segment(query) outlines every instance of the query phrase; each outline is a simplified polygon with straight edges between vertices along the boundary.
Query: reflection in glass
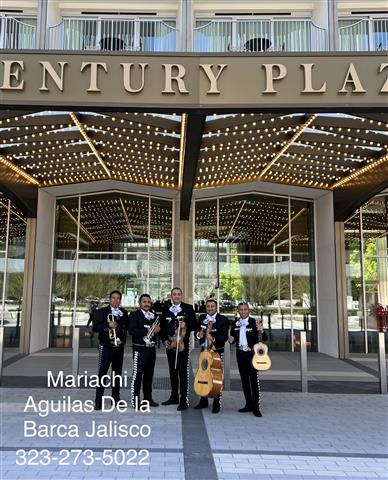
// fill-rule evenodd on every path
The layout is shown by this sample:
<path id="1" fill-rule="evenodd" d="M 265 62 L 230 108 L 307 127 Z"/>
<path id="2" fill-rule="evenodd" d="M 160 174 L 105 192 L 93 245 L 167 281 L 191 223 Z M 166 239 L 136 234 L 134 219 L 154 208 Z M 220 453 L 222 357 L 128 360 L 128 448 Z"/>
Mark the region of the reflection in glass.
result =
<path id="1" fill-rule="evenodd" d="M 114 192 L 82 197 L 81 202 L 80 231 L 80 251 L 125 252 L 135 252 L 140 251 L 147 252 L 148 240 L 148 216 L 149 202 L 148 197 L 144 197 L 122 194 Z"/>
<path id="2" fill-rule="evenodd" d="M 363 206 L 345 222 L 345 234 L 347 281 L 348 324 L 349 336 L 349 352 L 377 352 L 377 331 L 386 331 L 386 316 L 377 314 L 380 307 L 387 308 L 388 304 L 388 249 L 387 245 L 388 223 L 388 195 L 380 195 L 372 199 Z M 365 334 L 369 343 L 365 346 Z"/>
<path id="3" fill-rule="evenodd" d="M 71 327 L 76 294 L 76 304 L 75 321 L 77 326 L 81 328 L 80 346 L 93 346 L 94 336 L 85 337 L 85 329 L 90 328 L 95 309 L 103 307 L 109 300 L 109 293 L 117 289 L 122 292 L 122 305 L 130 310 L 136 308 L 141 294 L 149 291 L 154 300 L 166 298 L 171 288 L 172 280 L 172 202 L 153 198 L 116 192 L 98 194 L 80 196 L 80 220 L 78 226 L 78 197 L 60 200 L 57 205 L 56 250 L 55 259 L 51 339 L 54 346 L 71 346 Z M 77 236 L 79 228 L 79 244 L 77 250 Z"/>
<path id="4" fill-rule="evenodd" d="M 220 306 L 223 311 L 229 314 L 235 314 L 238 303 L 243 300 L 249 303 L 252 315 L 263 315 L 264 326 L 269 334 L 269 341 L 272 349 L 281 350 L 291 350 L 291 323 L 289 269 L 289 255 L 239 255 L 235 245 L 230 255 L 220 257 Z"/>
<path id="5" fill-rule="evenodd" d="M 205 299 L 216 296 L 216 289 L 218 281 L 217 256 L 218 243 L 217 228 L 217 200 L 208 200 L 195 203 L 195 259 L 194 282 L 194 300 L 197 310 L 201 311 L 205 311 L 204 304 Z"/>
<path id="6" fill-rule="evenodd" d="M 291 199 L 290 205 L 291 245 L 292 273 L 292 296 L 293 302 L 292 306 L 293 324 L 295 330 L 303 330 L 307 331 L 307 340 L 311 342 L 311 350 L 317 351 L 317 330 L 315 296 L 315 263 L 314 254 L 313 207 L 312 203 L 298 200 Z"/>
<path id="7" fill-rule="evenodd" d="M 10 347 L 19 347 L 21 323 L 23 292 L 25 246 L 26 228 L 27 220 L 19 209 L 7 199 L 4 195 L 0 194 L 0 315 L 4 322 L 5 330 L 5 346 Z M 9 225 L 8 222 L 8 213 L 9 215 Z"/>
<path id="8" fill-rule="evenodd" d="M 173 263 L 172 255 L 173 217 L 172 202 L 160 199 L 151 198 L 150 227 L 149 250 L 150 259 L 149 278 L 149 292 L 157 308 L 161 309 L 161 303 L 169 298 L 172 282 L 172 267 Z"/>
<path id="9" fill-rule="evenodd" d="M 4 307 L 4 313 L 3 310 L 3 290 L 5 269 L 6 255 L 6 241 L 8 233 L 8 229 L 7 225 L 8 219 L 8 200 L 0 193 L 0 303 L 0 318 L 4 317 L 4 321 L 6 321 L 6 317 L 5 306 Z"/>
<path id="10" fill-rule="evenodd" d="M 248 194 L 209 200 L 200 200 L 195 203 L 195 260 L 194 291 L 197 311 L 203 309 L 205 299 L 213 295 L 219 299 L 220 310 L 231 317 L 235 315 L 238 302 L 245 300 L 250 304 L 253 313 L 263 315 L 265 325 L 269 332 L 271 349 L 292 350 L 292 329 L 316 329 L 314 274 L 313 221 L 312 203 L 292 201 L 290 213 L 288 199 L 250 193 Z M 290 229 L 294 248 L 293 255 L 293 279 L 295 283 L 292 296 L 290 290 Z M 311 339 L 311 349 L 317 349 L 315 333 Z"/>
<path id="11" fill-rule="evenodd" d="M 97 303 L 100 307 L 109 302 L 109 293 L 116 289 L 122 291 L 122 306 L 125 307 L 135 308 L 140 295 L 146 291 L 147 277 L 147 255 L 127 254 L 105 254 L 81 253 L 78 262 L 77 314 L 77 325 L 86 325 L 89 318 L 89 310 L 93 302 Z"/>
<path id="12" fill-rule="evenodd" d="M 10 322 L 7 327 L 8 333 L 6 337 L 6 345 L 16 347 L 19 345 L 22 310 L 22 300 L 23 294 L 24 272 L 25 246 L 27 220 L 23 215 L 15 206 L 11 204 L 10 209 L 10 214 L 7 267 L 6 286 L 5 293 L 10 317 Z"/>
<path id="13" fill-rule="evenodd" d="M 52 301 L 50 321 L 50 347 L 67 347 L 71 346 L 71 332 L 70 327 L 72 323 L 72 318 L 74 307 L 75 285 L 75 277 L 77 257 L 78 207 L 78 197 L 75 197 L 57 201 L 56 212 L 55 247 L 53 267 L 53 278 Z"/>
<path id="14" fill-rule="evenodd" d="M 288 200 L 283 198 L 250 194 L 245 195 L 219 199 L 219 233 L 222 253 L 228 253 L 228 245 L 237 244 L 238 253 L 272 253 L 276 248 L 276 254 L 284 253 L 288 254 Z"/>
<path id="15" fill-rule="evenodd" d="M 347 298 L 347 308 L 349 341 L 349 350 L 351 353 L 365 351 L 364 321 L 363 314 L 363 292 L 361 272 L 361 250 L 360 227 L 360 213 L 358 209 L 345 223 L 345 244 L 346 266 Z"/>
<path id="16" fill-rule="evenodd" d="M 363 270 L 365 294 L 365 311 L 368 334 L 368 351 L 373 352 L 377 351 L 377 337 L 376 332 L 382 330 L 386 330 L 386 316 L 385 318 L 378 314 L 379 306 L 388 307 L 388 254 L 387 245 L 388 223 L 388 195 L 373 198 L 361 208 L 362 216 L 363 258 Z"/>

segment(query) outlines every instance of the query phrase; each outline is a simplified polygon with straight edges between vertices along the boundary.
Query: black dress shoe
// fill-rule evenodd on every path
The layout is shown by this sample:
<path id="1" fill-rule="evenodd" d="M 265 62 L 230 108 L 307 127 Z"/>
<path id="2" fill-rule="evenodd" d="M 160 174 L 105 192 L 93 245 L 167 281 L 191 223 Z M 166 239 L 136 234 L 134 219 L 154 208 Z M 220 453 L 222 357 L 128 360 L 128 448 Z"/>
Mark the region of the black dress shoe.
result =
<path id="1" fill-rule="evenodd" d="M 246 405 L 245 407 L 239 409 L 238 412 L 243 413 L 248 412 L 252 412 L 253 410 L 253 408 L 249 406 Z"/>
<path id="2" fill-rule="evenodd" d="M 177 408 L 178 411 L 182 411 L 188 409 L 188 407 L 187 403 L 179 403 L 178 407 Z"/>
<path id="3" fill-rule="evenodd" d="M 201 400 L 200 401 L 194 408 L 194 409 L 198 410 L 204 408 L 208 408 L 208 403 L 207 401 L 205 402 Z"/>
<path id="4" fill-rule="evenodd" d="M 162 401 L 162 405 L 177 405 L 179 404 L 179 400 L 172 397 L 169 398 L 169 399 L 163 402 Z"/>
<path id="5" fill-rule="evenodd" d="M 260 411 L 261 410 L 253 410 L 253 415 L 257 417 L 262 417 L 262 415 Z"/>
<path id="6" fill-rule="evenodd" d="M 213 405 L 212 409 L 212 413 L 215 414 L 219 413 L 221 409 L 220 405 Z"/>
<path id="7" fill-rule="evenodd" d="M 150 406 L 153 407 L 158 407 L 159 405 L 158 403 L 151 399 L 152 400 L 148 400 Z"/>

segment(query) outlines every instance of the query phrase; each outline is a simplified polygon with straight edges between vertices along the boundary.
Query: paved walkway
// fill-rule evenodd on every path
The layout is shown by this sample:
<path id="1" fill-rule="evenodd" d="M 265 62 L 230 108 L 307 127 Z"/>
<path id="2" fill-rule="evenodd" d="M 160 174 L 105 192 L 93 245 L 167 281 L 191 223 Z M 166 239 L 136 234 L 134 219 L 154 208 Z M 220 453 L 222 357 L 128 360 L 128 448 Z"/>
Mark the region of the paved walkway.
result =
<path id="1" fill-rule="evenodd" d="M 92 389 L 54 389 L 26 387 L 19 384 L 14 387 L 4 386 L 1 390 L 1 479 L 76 479 L 89 480 L 101 478 L 112 480 L 125 478 L 148 479 L 216 480 L 239 479 L 255 480 L 260 479 L 369 479 L 388 478 L 388 408 L 387 396 L 372 394 L 307 393 L 270 391 L 264 386 L 262 396 L 262 418 L 257 418 L 249 413 L 241 414 L 236 411 L 244 403 L 240 389 L 224 392 L 222 412 L 214 416 L 210 410 L 177 412 L 174 406 L 153 408 L 151 413 L 134 412 L 131 408 L 124 412 L 51 413 L 45 418 L 32 411 L 24 411 L 28 397 L 32 395 L 36 403 L 42 400 L 72 399 L 86 401 L 95 397 Z M 12 361 L 5 369 L 6 381 L 34 378 L 39 380 L 48 366 L 54 370 L 62 366 L 69 371 L 71 359 L 68 352 L 46 352 Z M 376 376 L 348 363 L 317 356 L 315 360 L 315 373 L 323 389 L 327 377 L 333 378 L 334 366 L 343 374 L 337 375 L 346 385 L 364 381 L 364 374 L 369 374 L 368 383 L 375 384 Z M 94 421 L 98 424 L 149 425 L 150 437 L 97 437 L 89 438 L 86 434 Z M 79 437 L 29 438 L 24 435 L 24 421 L 35 421 L 39 424 L 52 425 L 78 425 Z M 158 387 L 154 392 L 154 399 L 160 402 L 168 397 L 167 368 L 160 354 L 156 374 Z M 287 362 L 287 355 L 274 360 L 280 367 L 272 373 L 281 377 L 278 371 L 295 372 L 296 359 Z M 85 368 L 94 373 L 96 357 L 88 351 L 82 353 L 80 371 Z M 20 449 L 29 451 L 28 460 L 37 464 L 16 465 L 24 462 Z M 122 390 L 122 399 L 129 399 L 129 390 Z M 358 377 L 353 373 L 358 370 L 362 374 Z M 40 454 L 34 454 L 30 449 L 36 449 Z M 192 406 L 197 399 L 191 397 Z"/>

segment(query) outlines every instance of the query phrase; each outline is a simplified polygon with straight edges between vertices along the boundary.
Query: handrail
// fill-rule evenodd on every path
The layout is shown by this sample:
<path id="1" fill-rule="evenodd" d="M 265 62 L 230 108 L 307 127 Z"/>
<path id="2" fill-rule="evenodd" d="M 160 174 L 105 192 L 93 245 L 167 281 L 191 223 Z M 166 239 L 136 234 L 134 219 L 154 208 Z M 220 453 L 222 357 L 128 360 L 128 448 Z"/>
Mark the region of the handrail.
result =
<path id="1" fill-rule="evenodd" d="M 49 27 L 48 49 L 81 50 L 99 49 L 104 50 L 132 50 L 155 51 L 176 51 L 176 45 L 178 28 L 168 24 L 166 19 L 142 17 L 112 17 L 90 16 L 86 17 L 73 16 L 69 17 L 63 17 L 61 21 L 55 25 Z"/>
<path id="2" fill-rule="evenodd" d="M 350 28 L 359 24 L 363 22 L 368 21 L 368 19 L 360 19 L 354 23 L 340 27 L 339 25 L 339 30 L 346 29 L 346 28 Z M 339 19 L 339 23 L 341 21 L 349 21 L 352 19 L 341 18 L 343 19 Z"/>
<path id="3" fill-rule="evenodd" d="M 62 20 L 55 24 L 48 27 L 50 29 L 61 26 L 66 20 L 93 20 L 100 21 L 109 20 L 124 21 L 153 22 L 162 24 L 168 28 L 172 30 L 179 31 L 179 27 L 174 27 L 166 23 L 166 20 L 164 20 L 152 17 L 146 18 L 148 17 L 124 17 L 126 16 L 114 17 L 108 16 L 104 17 L 98 16 L 89 16 L 91 17 L 85 16 L 69 16 L 65 17 L 62 17 Z"/>
<path id="4" fill-rule="evenodd" d="M 218 18 L 209 20 L 197 19 L 197 22 L 205 22 L 204 25 L 197 26 L 193 29 L 195 50 L 211 52 L 222 51 L 269 51 L 327 51 L 328 37 L 326 29 L 317 25 L 310 18 L 262 18 L 258 19 L 232 18 Z M 257 45 L 253 43 L 248 45 L 248 42 L 254 42 L 258 41 Z"/>
<path id="5" fill-rule="evenodd" d="M 26 23 L 13 17 L 0 17 L 0 23 L 1 27 L 0 32 L 0 48 L 21 49 L 28 49 L 35 48 L 37 26 L 31 23 Z M 31 16 L 31 20 L 35 20 L 37 19 Z"/>
<path id="6" fill-rule="evenodd" d="M 297 22 L 297 21 L 302 22 L 307 22 L 316 28 L 325 31 L 328 29 L 315 24 L 313 20 L 305 18 L 299 18 L 295 17 L 289 18 L 268 18 L 262 17 L 259 19 L 246 19 L 242 18 L 230 19 L 226 19 L 218 18 L 209 20 L 206 24 L 193 28 L 194 31 L 203 29 L 214 23 L 230 23 L 237 22 L 254 23 L 267 22 L 271 23 L 282 22 L 286 23 Z M 207 20 L 202 20 L 198 17 L 197 21 L 205 21 Z"/>

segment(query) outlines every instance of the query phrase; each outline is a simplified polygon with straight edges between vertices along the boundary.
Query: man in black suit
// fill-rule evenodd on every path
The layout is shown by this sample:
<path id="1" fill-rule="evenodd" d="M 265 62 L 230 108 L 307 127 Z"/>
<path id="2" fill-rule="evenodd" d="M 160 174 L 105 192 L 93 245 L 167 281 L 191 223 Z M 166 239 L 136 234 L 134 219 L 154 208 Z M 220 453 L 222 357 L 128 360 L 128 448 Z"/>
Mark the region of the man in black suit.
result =
<path id="1" fill-rule="evenodd" d="M 126 310 L 120 307 L 122 295 L 120 291 L 116 290 L 110 293 L 109 298 L 109 305 L 94 312 L 93 331 L 98 333 L 99 343 L 99 363 L 98 367 L 99 385 L 96 390 L 95 410 L 101 410 L 102 406 L 102 399 L 104 392 L 104 388 L 101 384 L 101 377 L 107 374 L 111 364 L 112 366 L 112 397 L 116 403 L 120 400 L 120 385 L 116 378 L 121 375 L 124 355 L 124 347 L 126 340 L 126 334 L 128 326 L 128 314 Z"/>
<path id="2" fill-rule="evenodd" d="M 212 350 L 218 352 L 220 355 L 223 366 L 224 362 L 224 347 L 225 343 L 228 339 L 228 327 L 229 323 L 227 317 L 217 313 L 217 309 L 218 305 L 216 299 L 208 299 L 205 305 L 207 314 L 200 315 L 199 322 L 196 331 L 196 336 L 198 339 L 202 350 L 206 345 L 207 340 L 207 347 L 213 347 Z M 222 390 L 220 395 L 213 399 L 212 413 L 219 413 L 221 406 Z M 197 409 L 208 408 L 208 398 L 204 397 L 201 397 L 199 403 L 193 408 Z M 208 333 L 207 332 L 209 322 L 213 322 L 212 327 Z"/>
<path id="3" fill-rule="evenodd" d="M 154 339 L 154 335 L 160 332 L 160 326 L 156 326 L 153 330 L 148 342 L 144 342 L 144 337 L 147 335 L 157 318 L 154 312 L 151 311 L 151 298 L 149 294 L 142 294 L 139 299 L 139 309 L 131 313 L 129 317 L 129 332 L 132 336 L 133 342 L 133 372 L 131 386 L 131 398 L 132 406 L 140 405 L 139 395 L 140 395 L 141 384 L 143 381 L 143 392 L 144 400 L 148 401 L 150 406 L 157 407 L 159 404 L 152 399 L 152 386 L 156 356 L 156 351 Z"/>
<path id="4" fill-rule="evenodd" d="M 161 323 L 161 338 L 165 345 L 168 360 L 171 385 L 171 394 L 169 399 L 161 404 L 164 405 L 178 404 L 177 410 L 182 411 L 187 409 L 189 405 L 189 373 L 190 369 L 189 348 L 190 332 L 195 330 L 196 318 L 193 306 L 182 301 L 183 294 L 181 288 L 173 288 L 171 291 L 171 303 L 164 308 L 162 312 Z M 178 352 L 177 359 L 177 366 L 175 369 L 176 349 L 171 347 L 171 341 L 176 335 L 179 326 L 186 327 L 186 332 L 183 338 L 184 346 L 184 351 Z"/>
<path id="5" fill-rule="evenodd" d="M 238 367 L 246 403 L 244 407 L 238 410 L 240 412 L 252 412 L 257 417 L 261 417 L 260 406 L 260 390 L 259 373 L 252 365 L 253 347 L 259 340 L 259 336 L 261 333 L 261 340 L 266 341 L 267 337 L 261 321 L 258 321 L 249 315 L 249 305 L 245 302 L 241 302 L 238 307 L 239 318 L 235 319 L 232 325 L 231 334 L 229 338 L 229 343 L 236 343 L 236 354 Z"/>

